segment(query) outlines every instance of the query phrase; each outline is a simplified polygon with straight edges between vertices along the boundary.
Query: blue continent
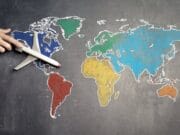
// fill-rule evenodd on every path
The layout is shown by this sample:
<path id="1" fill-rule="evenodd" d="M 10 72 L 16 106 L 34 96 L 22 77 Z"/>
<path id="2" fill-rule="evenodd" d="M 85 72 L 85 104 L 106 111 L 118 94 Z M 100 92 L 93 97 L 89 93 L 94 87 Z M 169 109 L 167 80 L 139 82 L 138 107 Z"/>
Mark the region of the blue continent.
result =
<path id="1" fill-rule="evenodd" d="M 50 39 L 46 37 L 46 33 L 38 33 L 39 44 L 40 50 L 42 54 L 47 56 L 49 57 L 61 47 L 62 47 L 61 43 L 56 39 Z M 22 41 L 26 43 L 25 44 L 32 48 L 33 42 L 33 32 L 29 31 L 24 32 L 20 31 L 14 31 L 12 34 L 16 40 Z M 42 68 L 44 63 L 40 61 L 37 61 L 37 66 Z M 46 40 L 47 38 L 48 42 L 44 40 Z"/>
<path id="2" fill-rule="evenodd" d="M 180 41 L 180 30 L 165 30 L 162 28 L 151 28 L 151 25 L 147 25 L 145 26 L 141 26 L 136 29 L 128 31 L 129 32 L 124 33 L 120 33 L 123 38 L 119 43 L 113 46 L 113 53 L 107 53 L 105 57 L 109 58 L 113 67 L 116 72 L 121 72 L 123 68 L 122 69 L 122 65 L 129 67 L 132 71 L 138 80 L 141 75 L 141 73 L 145 70 L 149 72 L 149 74 L 150 74 L 154 75 L 158 69 L 163 63 L 163 56 L 165 56 L 172 48 L 174 42 L 179 41 Z M 118 50 L 120 52 L 120 56 L 117 56 L 115 52 Z"/>

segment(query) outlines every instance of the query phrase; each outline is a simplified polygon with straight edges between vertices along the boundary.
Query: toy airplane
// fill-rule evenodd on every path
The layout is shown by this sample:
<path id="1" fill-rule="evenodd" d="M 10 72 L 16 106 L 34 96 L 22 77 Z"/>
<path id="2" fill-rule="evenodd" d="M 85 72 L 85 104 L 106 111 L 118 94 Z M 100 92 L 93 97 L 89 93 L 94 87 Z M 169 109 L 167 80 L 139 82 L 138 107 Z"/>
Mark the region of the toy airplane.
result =
<path id="1" fill-rule="evenodd" d="M 41 54 L 39 46 L 38 33 L 36 32 L 34 32 L 33 43 L 32 49 L 25 46 L 18 48 L 16 48 L 16 51 L 20 52 L 24 52 L 30 55 L 26 56 L 28 57 L 13 69 L 16 70 L 18 70 L 24 67 L 34 61 L 38 59 L 39 59 L 43 61 L 56 67 L 60 67 L 60 63 L 56 61 L 55 60 L 48 57 L 42 54 Z"/>

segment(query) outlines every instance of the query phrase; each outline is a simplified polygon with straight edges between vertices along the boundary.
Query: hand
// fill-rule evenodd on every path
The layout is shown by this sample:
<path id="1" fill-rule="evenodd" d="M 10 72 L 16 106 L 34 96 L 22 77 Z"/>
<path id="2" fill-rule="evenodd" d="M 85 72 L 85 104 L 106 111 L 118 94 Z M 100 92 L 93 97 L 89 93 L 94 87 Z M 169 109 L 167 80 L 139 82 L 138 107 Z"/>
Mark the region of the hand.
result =
<path id="1" fill-rule="evenodd" d="M 7 34 L 12 30 L 10 29 L 0 29 L 0 53 L 4 53 L 7 49 L 8 51 L 12 50 L 12 48 L 11 44 L 17 47 L 22 47 L 23 45 L 23 44 L 12 37 L 8 35 Z"/>

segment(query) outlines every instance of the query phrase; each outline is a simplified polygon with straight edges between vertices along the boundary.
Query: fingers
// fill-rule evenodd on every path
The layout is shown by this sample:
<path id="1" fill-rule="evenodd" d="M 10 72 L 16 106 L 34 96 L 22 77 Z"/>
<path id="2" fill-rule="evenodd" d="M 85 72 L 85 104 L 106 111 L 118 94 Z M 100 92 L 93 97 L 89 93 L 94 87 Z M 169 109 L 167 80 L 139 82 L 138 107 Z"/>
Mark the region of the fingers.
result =
<path id="1" fill-rule="evenodd" d="M 0 53 L 4 53 L 5 51 L 5 50 L 1 45 L 0 47 Z"/>
<path id="2" fill-rule="evenodd" d="M 13 49 L 12 48 L 10 44 L 4 41 L 4 40 L 0 38 L 0 45 L 5 48 L 5 49 L 9 51 Z"/>
<path id="3" fill-rule="evenodd" d="M 17 47 L 22 47 L 23 45 L 23 44 L 12 37 L 3 33 L 0 32 L 0 37 L 4 40 L 16 46 Z"/>
<path id="4" fill-rule="evenodd" d="M 12 37 L 6 34 L 8 33 L 12 30 L 10 29 L 0 29 L 0 53 L 2 53 L 6 51 L 6 50 L 10 50 L 8 51 L 12 50 L 12 48 L 11 44 L 15 45 L 17 47 L 22 47 L 23 45 L 23 44 Z"/>
<path id="5" fill-rule="evenodd" d="M 9 28 L 7 29 L 0 29 L 0 33 L 1 32 L 6 34 L 10 32 L 12 30 Z"/>

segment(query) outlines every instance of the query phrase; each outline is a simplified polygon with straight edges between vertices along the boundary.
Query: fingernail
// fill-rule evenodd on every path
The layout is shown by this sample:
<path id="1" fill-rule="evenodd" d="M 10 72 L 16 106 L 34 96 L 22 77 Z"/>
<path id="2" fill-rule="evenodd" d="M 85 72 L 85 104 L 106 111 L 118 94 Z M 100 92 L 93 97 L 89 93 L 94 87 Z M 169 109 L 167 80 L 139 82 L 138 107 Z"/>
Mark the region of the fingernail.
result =
<path id="1" fill-rule="evenodd" d="M 5 51 L 5 49 L 3 47 L 0 51 L 0 53 L 4 53 Z"/>
<path id="2" fill-rule="evenodd" d="M 8 51 L 11 51 L 12 48 L 10 44 L 7 44 L 6 47 Z"/>

